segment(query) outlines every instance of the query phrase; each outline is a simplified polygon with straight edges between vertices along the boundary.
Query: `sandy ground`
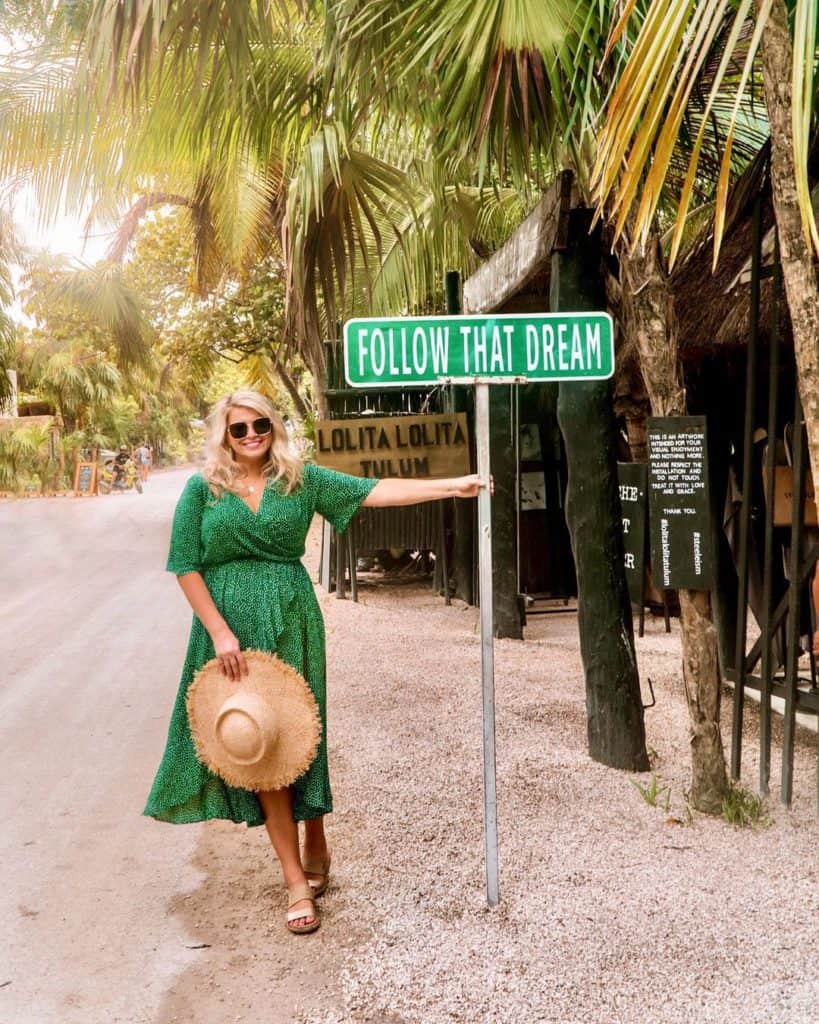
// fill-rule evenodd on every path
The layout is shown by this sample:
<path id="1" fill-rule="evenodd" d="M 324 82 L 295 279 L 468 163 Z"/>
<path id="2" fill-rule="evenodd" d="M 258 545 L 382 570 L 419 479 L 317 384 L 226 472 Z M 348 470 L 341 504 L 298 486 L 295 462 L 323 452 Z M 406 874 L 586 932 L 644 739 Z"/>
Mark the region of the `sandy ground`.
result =
<path id="1" fill-rule="evenodd" d="M 655 774 L 668 790 L 669 807 L 648 805 L 626 774 L 603 768 L 586 757 L 583 688 L 573 614 L 534 619 L 526 641 L 496 644 L 501 906 L 486 908 L 483 877 L 479 647 L 475 611 L 434 598 L 424 585 L 365 589 L 358 605 L 321 595 L 328 628 L 331 763 L 337 809 L 329 824 L 335 864 L 318 934 L 298 939 L 285 933 L 279 872 L 263 831 L 219 823 L 174 828 L 141 818 L 140 810 L 161 752 L 190 619 L 173 580 L 162 572 L 170 513 L 186 472 L 154 476 L 144 496 L 0 502 L 0 767 L 2 771 L 0 1017 L 2 1024 L 221 1024 L 234 1021 L 305 1024 L 426 1024 L 544 1022 L 567 1024 L 813 1024 L 819 1017 L 819 983 L 815 965 L 819 903 L 819 826 L 815 817 L 816 735 L 800 731 L 793 810 L 768 802 L 769 825 L 742 830 L 686 812 L 687 728 L 679 674 L 678 636 L 654 621 L 638 647 L 642 676 L 652 678 L 659 703 L 645 715 Z M 755 784 L 757 723 L 750 712 L 742 779 Z M 317 551 L 313 534 L 307 560 L 314 571 Z"/>

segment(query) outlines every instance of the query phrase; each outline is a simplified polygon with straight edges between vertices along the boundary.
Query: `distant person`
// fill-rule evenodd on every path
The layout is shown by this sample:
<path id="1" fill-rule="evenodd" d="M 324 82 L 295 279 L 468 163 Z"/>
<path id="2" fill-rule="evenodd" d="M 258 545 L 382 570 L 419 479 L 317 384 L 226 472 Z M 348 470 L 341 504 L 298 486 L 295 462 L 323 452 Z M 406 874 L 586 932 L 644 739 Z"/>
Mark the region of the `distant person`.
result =
<path id="1" fill-rule="evenodd" d="M 144 441 L 135 449 L 135 458 L 140 480 L 144 483 L 147 481 L 152 459 L 151 451 L 147 443 Z"/>
<path id="2" fill-rule="evenodd" d="M 126 467 L 131 458 L 130 452 L 127 445 L 121 444 L 119 448 L 118 452 L 113 461 L 113 479 L 112 483 L 116 484 L 119 480 L 125 476 Z"/>
<path id="3" fill-rule="evenodd" d="M 239 391 L 218 402 L 210 415 L 205 470 L 189 478 L 175 511 L 167 569 L 175 574 L 194 615 L 178 697 L 172 713 L 166 748 L 144 813 L 164 822 L 187 823 L 216 818 L 265 826 L 281 866 L 288 893 L 287 928 L 296 935 L 314 931 L 320 926 L 315 900 L 327 887 L 331 863 L 323 823 L 333 804 L 327 763 L 324 632 L 321 614 L 308 573 L 301 562 L 310 523 L 316 511 L 342 533 L 360 506 L 404 506 L 449 497 L 475 498 L 483 485 L 477 474 L 449 479 L 364 479 L 304 463 L 289 450 L 285 425 L 269 399 L 254 391 Z M 186 705 L 187 689 L 199 669 L 215 655 L 226 678 L 236 681 L 248 671 L 243 651 L 253 649 L 276 654 L 305 677 L 318 705 L 323 734 L 313 763 L 292 785 L 278 790 L 256 791 L 230 786 L 199 762 L 191 735 Z M 303 853 L 299 845 L 298 821 L 305 821 Z"/>

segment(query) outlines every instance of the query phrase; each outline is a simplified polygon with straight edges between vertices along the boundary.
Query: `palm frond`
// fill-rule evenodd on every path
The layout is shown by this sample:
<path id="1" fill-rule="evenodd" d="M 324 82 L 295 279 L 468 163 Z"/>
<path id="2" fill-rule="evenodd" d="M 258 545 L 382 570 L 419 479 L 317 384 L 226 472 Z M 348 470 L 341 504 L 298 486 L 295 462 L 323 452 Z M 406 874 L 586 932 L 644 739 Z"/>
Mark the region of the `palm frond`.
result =
<path id="1" fill-rule="evenodd" d="M 595 201 L 613 215 L 617 235 L 633 217 L 633 245 L 646 240 L 665 186 L 677 177 L 679 194 L 671 242 L 670 265 L 677 259 L 691 203 L 697 196 L 699 182 L 715 182 L 714 263 L 718 259 L 725 223 L 729 183 L 750 160 L 752 150 L 768 133 L 767 115 L 755 96 L 759 80 L 758 49 L 774 0 L 761 0 L 754 20 L 753 0 L 738 0 L 734 5 L 721 0 L 651 0 L 608 108 L 601 134 L 593 176 Z M 816 6 L 814 0 L 795 0 L 794 127 L 799 200 L 805 227 L 819 247 L 808 188 L 807 167 L 816 44 Z M 679 160 L 687 133 L 689 141 L 682 178 Z M 610 47 L 626 26 L 625 17 L 615 28 Z"/>
<path id="2" fill-rule="evenodd" d="M 289 190 L 284 241 L 288 270 L 287 289 L 289 308 L 306 343 L 308 363 L 314 371 L 324 366 L 319 303 L 332 326 L 343 308 L 348 287 L 355 293 L 357 267 L 364 269 L 363 286 L 368 289 L 377 267 L 372 265 L 369 242 L 373 244 L 380 263 L 385 230 L 395 234 L 402 219 L 412 212 L 406 173 L 349 144 L 345 126 L 336 122 L 324 125 L 307 146 Z"/>
<path id="3" fill-rule="evenodd" d="M 373 286 L 368 306 L 363 312 L 392 314 L 402 311 L 408 314 L 444 311 L 443 281 L 446 270 L 457 268 L 464 276 L 472 273 L 484 258 L 508 238 L 528 212 L 527 204 L 516 189 L 484 188 L 452 181 L 437 181 L 426 175 L 416 177 L 418 168 L 414 167 L 413 184 L 415 196 L 414 215 L 403 220 L 393 241 L 385 250 Z"/>
<path id="4" fill-rule="evenodd" d="M 562 144 L 573 144 L 586 126 L 588 90 L 594 86 L 590 77 L 580 75 L 581 66 L 590 72 L 591 60 L 572 59 L 567 40 L 577 38 L 594 43 L 590 25 L 605 4 L 579 4 L 574 0 L 544 0 L 538 3 L 486 0 L 415 0 L 405 5 L 393 0 L 347 0 L 335 6 L 338 54 L 334 71 L 343 83 L 353 78 L 361 95 L 368 89 L 389 99 L 397 90 L 423 106 L 426 121 L 431 122 L 437 152 L 469 154 L 476 160 L 480 180 L 512 173 L 520 184 L 526 182 L 537 168 L 536 156 L 556 158 Z"/>
<path id="5" fill-rule="evenodd" d="M 238 4 L 221 0 L 95 0 L 88 23 L 88 51 L 93 67 L 107 74 L 110 89 L 138 95 L 141 87 L 156 66 L 161 73 L 167 63 L 174 72 L 181 64 L 193 68 L 198 82 L 203 83 L 213 78 L 221 67 L 227 68 L 232 82 L 241 82 L 252 45 L 259 40 L 266 42 L 276 27 L 294 13 L 294 6 L 283 1 L 272 3 L 267 0 Z"/>
<path id="6" fill-rule="evenodd" d="M 39 298 L 41 304 L 66 304 L 97 325 L 114 343 L 118 364 L 125 373 L 136 367 L 148 365 L 150 358 L 150 326 L 144 318 L 138 296 L 123 282 L 121 266 L 103 261 L 93 266 L 56 265 L 54 273 L 40 285 L 41 292 Z"/>

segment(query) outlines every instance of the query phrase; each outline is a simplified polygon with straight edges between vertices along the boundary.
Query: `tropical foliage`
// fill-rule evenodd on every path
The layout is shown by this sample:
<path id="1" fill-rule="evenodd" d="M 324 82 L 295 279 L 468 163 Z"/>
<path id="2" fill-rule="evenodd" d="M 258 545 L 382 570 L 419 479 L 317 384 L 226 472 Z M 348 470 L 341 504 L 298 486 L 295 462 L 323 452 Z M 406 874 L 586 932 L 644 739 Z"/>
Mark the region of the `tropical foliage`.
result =
<path id="1" fill-rule="evenodd" d="M 240 313 L 267 325 L 281 318 L 284 300 L 281 270 L 245 302 L 246 287 L 234 281 L 231 295 L 222 302 L 195 297 L 189 286 L 194 267 L 186 225 L 178 212 L 170 210 L 150 214 L 123 265 L 106 263 L 85 269 L 58 258 L 29 259 L 21 284 L 21 301 L 30 326 L 20 327 L 13 361 L 18 370 L 21 402 L 35 401 L 53 410 L 61 435 L 62 484 L 66 486 L 75 454 L 81 449 L 108 448 L 149 438 L 157 454 L 186 454 L 192 423 L 202 417 L 219 392 L 245 386 L 267 370 L 263 332 L 253 338 L 241 325 Z M 5 449 L 6 476 L 24 484 L 31 465 Z M 53 474 L 43 472 L 48 446 L 40 445 L 38 480 L 43 485 Z M 284 413 L 293 408 L 287 392 L 278 395 Z M 118 310 L 131 327 L 124 331 L 111 310 Z"/>
<path id="2" fill-rule="evenodd" d="M 293 352 L 321 384 L 324 365 L 323 337 L 335 334 L 340 317 L 369 308 L 415 309 L 442 302 L 442 270 L 455 264 L 467 272 L 519 222 L 528 202 L 495 178 L 478 183 L 471 164 L 432 160 L 433 141 L 424 123 L 425 109 L 409 99 L 405 109 L 377 107 L 363 89 L 338 76 L 332 62 L 317 58 L 333 33 L 335 5 L 256 4 L 237 6 L 220 3 L 166 5 L 93 3 L 83 35 L 62 34 L 59 48 L 34 47 L 17 55 L 0 82 L 0 124 L 10 139 L 0 153 L 0 177 L 25 174 L 47 212 L 69 196 L 76 206 L 102 218 L 128 208 L 111 256 L 121 258 L 141 217 L 155 206 L 177 203 L 190 220 L 198 290 L 218 292 L 226 277 L 241 278 L 258 260 L 277 255 L 287 265 L 288 306 L 274 362 L 280 366 Z"/>
<path id="3" fill-rule="evenodd" d="M 714 261 L 715 265 L 724 233 L 730 177 L 737 139 L 767 131 L 768 113 L 760 88 L 759 49 L 775 0 L 740 0 L 732 5 L 721 0 L 652 0 L 643 18 L 635 18 L 635 1 L 629 0 L 609 39 L 609 50 L 620 42 L 633 20 L 640 27 L 611 100 L 600 136 L 594 175 L 595 196 L 600 204 L 609 204 L 618 232 L 623 229 L 634 206 L 634 243 L 646 242 L 688 111 L 706 95 L 701 122 L 688 147 L 687 166 L 678 197 L 670 257 L 672 267 L 677 257 L 695 189 L 704 171 L 704 145 L 710 122 L 715 119 L 722 129 L 714 139 L 719 158 L 714 224 Z M 793 27 L 793 63 L 782 71 L 792 88 L 794 160 L 797 193 L 804 227 L 819 252 L 819 238 L 811 205 L 808 165 L 815 106 L 814 70 L 817 58 L 817 6 L 814 0 L 787 0 Z"/>
<path id="4" fill-rule="evenodd" d="M 557 171 L 571 168 L 583 200 L 614 221 L 622 281 L 635 281 L 637 270 L 649 270 L 651 289 L 626 308 L 626 331 L 639 330 L 637 305 L 655 292 L 667 310 L 668 277 L 659 242 L 665 230 L 672 263 L 713 208 L 718 251 L 729 186 L 767 139 L 769 107 L 759 101 L 758 43 L 780 0 L 761 0 L 754 22 L 751 0 L 347 0 L 230 3 L 223 0 L 92 0 L 84 4 L 36 6 L 32 42 L 0 76 L 0 178 L 27 177 L 47 213 L 65 202 L 119 224 L 105 281 L 127 283 L 134 243 L 150 228 L 152 211 L 178 207 L 192 258 L 184 289 L 174 286 L 144 314 L 156 331 L 150 366 L 111 358 L 125 378 L 143 374 L 155 393 L 180 394 L 190 402 L 221 357 L 245 359 L 255 379 L 282 386 L 302 414 L 323 410 L 324 337 L 336 335 L 341 317 L 358 312 L 416 312 L 440 307 L 443 270 L 453 266 L 468 274 L 518 223 Z M 794 40 L 794 151 L 802 216 L 809 227 L 806 178 L 815 60 L 816 8 L 812 0 L 789 0 Z M 649 391 L 685 408 L 672 327 L 661 316 L 639 344 Z M 122 301 L 109 308 L 107 330 L 132 322 Z M 314 376 L 312 394 L 306 393 L 305 370 Z"/>
<path id="5" fill-rule="evenodd" d="M 0 491 L 17 492 L 24 490 L 28 486 L 33 486 L 38 489 L 47 485 L 58 476 L 58 468 L 49 449 L 49 432 L 47 428 L 38 425 L 11 429 L 0 429 Z"/>

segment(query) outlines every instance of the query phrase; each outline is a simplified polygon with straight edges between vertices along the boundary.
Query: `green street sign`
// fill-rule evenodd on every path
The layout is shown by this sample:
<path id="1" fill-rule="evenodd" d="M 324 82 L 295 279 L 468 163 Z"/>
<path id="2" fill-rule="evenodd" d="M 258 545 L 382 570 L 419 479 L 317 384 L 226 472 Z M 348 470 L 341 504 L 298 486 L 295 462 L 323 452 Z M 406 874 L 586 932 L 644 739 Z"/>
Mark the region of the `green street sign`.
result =
<path id="1" fill-rule="evenodd" d="M 428 318 L 361 318 L 348 321 L 344 327 L 345 376 L 352 387 L 392 387 L 440 383 L 441 378 L 481 378 L 485 380 L 519 377 L 534 381 L 576 380 L 581 382 L 611 378 L 614 368 L 613 326 L 609 313 L 589 313 L 469 315 Z"/>

